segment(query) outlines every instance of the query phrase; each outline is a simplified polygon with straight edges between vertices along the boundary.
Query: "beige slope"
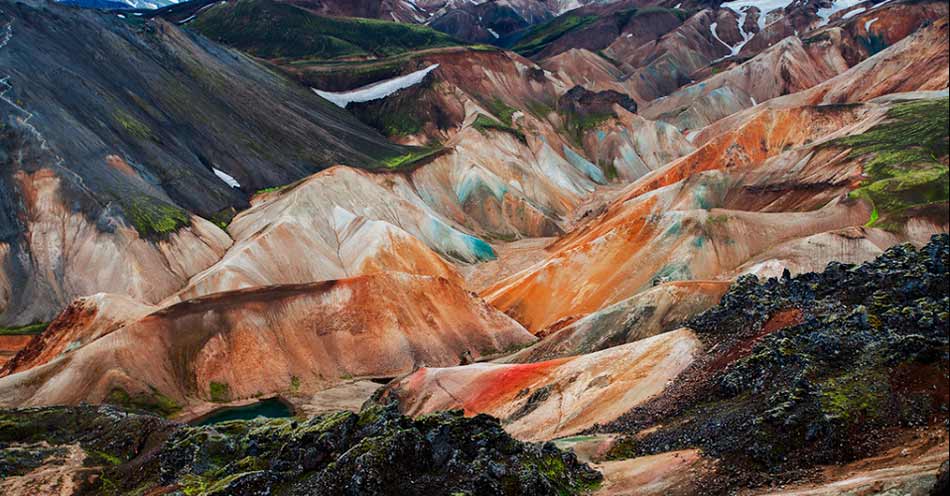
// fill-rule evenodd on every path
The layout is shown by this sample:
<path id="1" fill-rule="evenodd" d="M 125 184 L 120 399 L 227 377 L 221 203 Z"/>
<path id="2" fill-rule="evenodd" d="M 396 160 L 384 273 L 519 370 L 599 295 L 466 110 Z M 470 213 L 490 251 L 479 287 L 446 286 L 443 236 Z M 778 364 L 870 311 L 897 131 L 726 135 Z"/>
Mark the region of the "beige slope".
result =
<path id="1" fill-rule="evenodd" d="M 701 345 L 697 338 L 687 328 L 643 340 L 591 354 L 531 364 L 506 364 L 482 363 L 450 368 L 424 368 L 390 386 L 382 400 L 398 399 L 401 409 L 407 414 L 418 415 L 441 410 L 461 408 L 469 415 L 485 413 L 501 418 L 506 430 L 518 439 L 543 440 L 574 434 L 595 424 L 608 422 L 662 391 L 666 384 L 690 364 Z"/>
<path id="2" fill-rule="evenodd" d="M 695 75 L 700 82 L 684 87 L 667 96 L 648 103 L 640 112 L 647 118 L 666 120 L 685 130 L 697 130 L 728 115 L 773 98 L 810 88 L 844 72 L 873 54 L 868 48 L 872 42 L 892 46 L 924 25 L 947 16 L 947 4 L 939 2 L 926 2 L 917 8 L 902 4 L 886 4 L 848 19 L 846 23 L 839 23 L 775 40 L 752 58 L 718 73 L 713 72 L 709 75 Z M 892 69 L 902 65 L 885 62 Z M 868 99 L 859 97 L 851 101 Z"/>
<path id="3" fill-rule="evenodd" d="M 218 260 L 232 242 L 227 235 L 211 223 L 196 216 L 191 216 L 191 226 L 180 229 L 165 239 L 155 241 L 143 239 L 134 228 L 115 217 L 104 216 L 100 219 L 90 219 L 70 205 L 62 204 L 61 179 L 50 169 L 42 169 L 32 174 L 18 172 L 15 179 L 24 201 L 23 208 L 29 220 L 27 233 L 24 238 L 29 254 L 29 278 L 26 284 L 16 287 L 4 275 L 0 276 L 0 313 L 12 299 L 30 296 L 32 300 L 19 315 L 7 317 L 11 323 L 32 323 L 60 310 L 76 297 L 105 292 L 122 294 L 146 303 L 157 303 L 183 286 L 192 275 L 208 267 Z M 8 244 L 0 242 L 0 260 L 15 266 L 21 262 L 22 252 L 15 250 Z"/>
<path id="4" fill-rule="evenodd" d="M 538 333 L 542 340 L 500 360 L 506 363 L 526 363 L 594 352 L 647 338 L 676 329 L 693 316 L 717 304 L 722 296 L 728 289 L 732 281 L 677 281 L 660 284 L 603 309 L 577 319 L 569 316 Z"/>
<path id="5" fill-rule="evenodd" d="M 416 134 L 392 137 L 401 142 L 420 145 L 438 142 L 445 150 L 407 173 L 393 176 L 395 187 L 418 197 L 430 208 L 468 232 L 489 240 L 505 240 L 561 234 L 568 217 L 599 186 L 611 180 L 627 181 L 643 173 L 638 168 L 643 161 L 650 167 L 689 151 L 685 141 L 665 127 L 633 116 L 623 116 L 613 121 L 609 134 L 616 137 L 604 146 L 591 145 L 565 131 L 564 115 L 556 109 L 559 96 L 587 79 L 597 88 L 626 90 L 616 85 L 618 73 L 604 60 L 589 52 L 569 52 L 584 64 L 563 63 L 555 73 L 509 51 L 447 50 L 425 54 L 417 64 L 428 68 L 438 64 L 423 83 L 370 105 L 370 110 L 386 114 L 423 113 L 427 122 Z M 496 123 L 498 128 L 510 127 L 510 131 L 482 127 L 485 121 Z M 615 167 L 621 174 L 607 173 Z"/>
<path id="6" fill-rule="evenodd" d="M 946 90 L 950 84 L 950 48 L 946 42 L 950 37 L 949 19 L 945 17 L 930 25 L 922 28 L 891 46 L 834 77 L 818 85 L 804 91 L 771 99 L 761 106 L 776 110 L 807 106 L 863 102 L 868 102 L 890 94 L 912 92 Z M 751 108 L 728 116 L 705 128 L 691 141 L 698 145 L 714 137 L 743 125 L 753 115 L 760 112 L 761 108 Z"/>
<path id="7" fill-rule="evenodd" d="M 695 149 L 685 138 L 676 127 L 665 122 L 646 119 L 637 114 L 633 114 L 617 106 L 613 106 L 617 117 L 606 121 L 585 133 L 583 140 L 583 148 L 587 157 L 592 161 L 607 169 L 609 175 L 614 175 L 622 182 L 632 182 L 673 160 L 689 154 Z"/>
<path id="8" fill-rule="evenodd" d="M 848 49 L 839 31 L 831 31 L 829 41 L 805 45 L 798 37 L 786 38 L 747 62 L 697 83 L 683 88 L 672 94 L 651 102 L 640 111 L 645 118 L 666 120 L 685 130 L 699 129 L 728 115 L 778 96 L 797 92 L 812 87 L 849 69 L 842 51 Z"/>
<path id="9" fill-rule="evenodd" d="M 586 49 L 572 49 L 538 62 L 541 67 L 553 73 L 555 77 L 564 82 L 564 88 L 569 89 L 575 86 L 582 86 L 594 92 L 612 90 L 628 95 L 638 103 L 644 102 L 643 98 L 636 94 L 635 85 L 624 74 L 619 68 L 599 55 Z"/>
<path id="10" fill-rule="evenodd" d="M 278 284 L 304 283 L 349 277 L 383 271 L 395 271 L 444 277 L 454 282 L 461 281 L 456 271 L 432 249 L 462 259 L 477 260 L 478 256 L 469 249 L 470 237 L 446 225 L 437 215 L 402 198 L 379 183 L 379 176 L 347 167 L 334 167 L 278 192 L 267 194 L 256 200 L 252 208 L 238 215 L 228 228 L 236 241 L 221 260 L 195 277 L 175 296 L 174 301 L 222 291 Z"/>

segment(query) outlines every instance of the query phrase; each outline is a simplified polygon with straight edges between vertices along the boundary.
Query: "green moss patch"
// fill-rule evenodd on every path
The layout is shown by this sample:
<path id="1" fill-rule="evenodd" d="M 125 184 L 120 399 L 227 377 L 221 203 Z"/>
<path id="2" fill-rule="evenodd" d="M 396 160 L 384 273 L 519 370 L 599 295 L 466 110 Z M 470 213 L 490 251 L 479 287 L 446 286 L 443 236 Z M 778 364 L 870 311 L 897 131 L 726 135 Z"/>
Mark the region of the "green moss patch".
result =
<path id="1" fill-rule="evenodd" d="M 41 334 L 48 327 L 49 323 L 45 322 L 46 323 L 36 323 L 23 326 L 9 327 L 0 327 L 0 336 L 32 335 Z"/>
<path id="2" fill-rule="evenodd" d="M 140 196 L 120 200 L 127 218 L 140 235 L 147 238 L 164 238 L 180 229 L 191 225 L 190 215 L 184 210 L 161 200 L 147 196 Z"/>
<path id="3" fill-rule="evenodd" d="M 383 161 L 385 168 L 392 170 L 403 170 L 412 168 L 423 164 L 439 156 L 448 150 L 439 145 L 437 146 L 417 148 L 411 149 L 408 153 L 389 158 Z"/>
<path id="4" fill-rule="evenodd" d="M 152 139 L 153 135 L 151 130 L 148 126 L 126 113 L 120 110 L 116 110 L 112 116 L 114 120 L 127 135 L 141 140 Z"/>
<path id="5" fill-rule="evenodd" d="M 530 57 L 539 53 L 552 42 L 570 32 L 581 29 L 590 25 L 599 18 L 594 15 L 581 16 L 574 14 L 564 14 L 544 23 L 532 27 L 511 49 L 522 55 Z"/>
<path id="6" fill-rule="evenodd" d="M 523 143 L 527 143 L 526 136 L 521 131 L 482 114 L 479 113 L 472 125 L 472 127 L 484 133 L 491 130 L 498 131 L 510 134 Z"/>
<path id="7" fill-rule="evenodd" d="M 142 392 L 131 394 L 121 388 L 115 387 L 110 393 L 104 402 L 126 408 L 150 412 L 165 417 L 169 417 L 181 411 L 182 407 L 176 401 L 160 392 L 154 388 L 150 388 L 150 392 L 146 393 Z"/>
<path id="8" fill-rule="evenodd" d="M 518 110 L 510 106 L 500 99 L 496 97 L 486 104 L 486 108 L 497 118 L 506 125 L 511 126 L 513 117 L 513 116 Z"/>
<path id="9" fill-rule="evenodd" d="M 231 398 L 231 394 L 229 386 L 227 383 L 216 382 L 212 381 L 209 385 L 209 394 L 212 402 L 228 402 Z"/>
<path id="10" fill-rule="evenodd" d="M 851 195 L 856 198 L 865 198 L 873 203 L 877 218 L 870 219 L 869 224 L 894 229 L 899 229 L 904 219 L 903 213 L 910 208 L 933 203 L 946 202 L 950 199 L 950 170 L 944 163 L 950 151 L 950 116 L 950 98 L 897 103 L 888 111 L 886 120 L 859 135 L 837 139 L 825 146 L 850 147 L 849 159 L 865 158 L 864 173 L 868 178 Z"/>

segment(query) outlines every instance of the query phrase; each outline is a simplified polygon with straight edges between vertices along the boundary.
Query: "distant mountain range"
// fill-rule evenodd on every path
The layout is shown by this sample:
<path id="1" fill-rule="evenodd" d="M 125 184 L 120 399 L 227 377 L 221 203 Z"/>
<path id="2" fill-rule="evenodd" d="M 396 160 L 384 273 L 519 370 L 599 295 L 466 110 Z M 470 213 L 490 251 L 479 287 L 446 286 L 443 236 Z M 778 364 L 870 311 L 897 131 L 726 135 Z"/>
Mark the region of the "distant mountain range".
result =
<path id="1" fill-rule="evenodd" d="M 173 0 L 80 0 L 56 0 L 63 4 L 95 9 L 156 9 L 175 4 L 180 2 Z"/>

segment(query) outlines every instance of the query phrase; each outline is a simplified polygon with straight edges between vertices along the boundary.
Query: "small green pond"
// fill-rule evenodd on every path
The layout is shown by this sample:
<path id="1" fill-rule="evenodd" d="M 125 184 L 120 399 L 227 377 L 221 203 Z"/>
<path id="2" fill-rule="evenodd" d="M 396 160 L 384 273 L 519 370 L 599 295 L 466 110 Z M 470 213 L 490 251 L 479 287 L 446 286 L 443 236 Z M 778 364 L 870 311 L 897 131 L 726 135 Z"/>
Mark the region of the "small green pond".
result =
<path id="1" fill-rule="evenodd" d="M 207 415 L 191 423 L 196 426 L 209 425 L 232 420 L 251 420 L 259 417 L 274 418 L 291 417 L 293 413 L 290 407 L 279 399 L 275 398 L 271 398 L 247 405 L 238 407 L 229 407 L 216 410 Z"/>

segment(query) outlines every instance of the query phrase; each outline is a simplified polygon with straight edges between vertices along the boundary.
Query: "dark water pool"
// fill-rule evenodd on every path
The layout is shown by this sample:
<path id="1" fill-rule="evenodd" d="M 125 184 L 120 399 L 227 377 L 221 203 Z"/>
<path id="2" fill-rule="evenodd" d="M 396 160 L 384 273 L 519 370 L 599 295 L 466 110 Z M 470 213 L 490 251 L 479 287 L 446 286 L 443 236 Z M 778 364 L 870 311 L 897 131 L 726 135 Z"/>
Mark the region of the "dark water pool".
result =
<path id="1" fill-rule="evenodd" d="M 247 405 L 238 407 L 228 407 L 217 410 L 202 418 L 197 419 L 192 425 L 200 426 L 207 425 L 233 420 L 248 420 L 260 417 L 272 418 L 291 417 L 293 413 L 289 406 L 280 400 L 275 398 L 271 398 Z"/>

